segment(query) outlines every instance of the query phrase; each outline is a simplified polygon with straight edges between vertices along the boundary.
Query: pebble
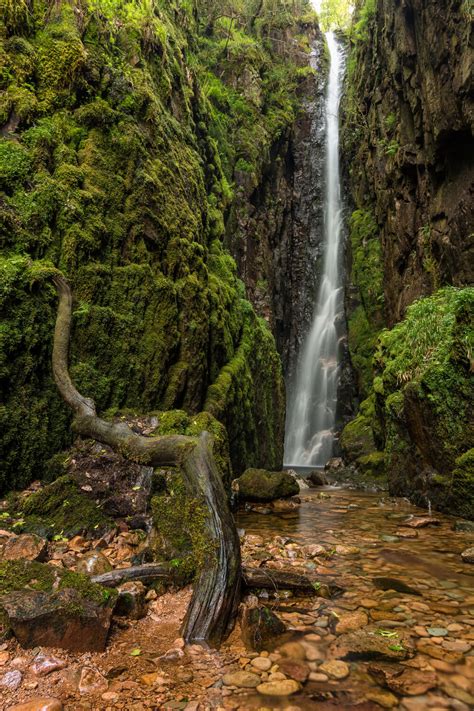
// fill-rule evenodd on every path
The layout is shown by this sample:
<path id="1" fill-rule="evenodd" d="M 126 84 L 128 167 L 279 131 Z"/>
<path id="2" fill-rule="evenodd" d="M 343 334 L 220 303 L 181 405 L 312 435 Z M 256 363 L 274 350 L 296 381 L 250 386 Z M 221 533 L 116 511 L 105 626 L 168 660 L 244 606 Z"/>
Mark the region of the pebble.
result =
<path id="1" fill-rule="evenodd" d="M 349 675 L 350 671 L 349 666 L 345 662 L 337 660 L 330 660 L 326 662 L 319 666 L 320 671 L 327 674 L 331 677 L 338 679 L 344 679 Z"/>
<path id="2" fill-rule="evenodd" d="M 464 563 L 474 563 L 474 547 L 471 547 L 466 549 L 461 553 L 461 557 Z"/>
<path id="3" fill-rule="evenodd" d="M 237 672 L 233 672 L 225 674 L 222 679 L 224 685 L 229 686 L 235 686 L 239 688 L 256 688 L 260 683 L 260 678 L 255 674 L 250 672 L 242 671 Z"/>
<path id="4" fill-rule="evenodd" d="M 266 682 L 258 685 L 257 690 L 261 695 L 278 696 L 287 696 L 296 693 L 300 690 L 301 686 L 297 681 L 289 679 L 286 680 Z"/>
<path id="5" fill-rule="evenodd" d="M 356 630 L 366 626 L 368 623 L 368 615 L 363 611 L 355 611 L 340 616 L 336 626 L 336 633 L 339 634 Z"/>
<path id="6" fill-rule="evenodd" d="M 267 657 L 258 657 L 251 660 L 251 666 L 255 668 L 260 671 L 264 672 L 269 670 L 272 665 L 272 661 Z"/>
<path id="7" fill-rule="evenodd" d="M 304 661 L 306 658 L 306 651 L 303 645 L 297 642 L 287 642 L 279 648 L 281 655 L 287 657 L 298 660 Z"/>
<path id="8" fill-rule="evenodd" d="M 63 711 L 63 703 L 58 699 L 50 697 L 35 697 L 24 703 L 20 703 L 9 708 L 9 711 Z"/>
<path id="9" fill-rule="evenodd" d="M 89 667 L 84 667 L 81 672 L 78 689 L 81 694 L 90 694 L 102 691 L 107 691 L 108 683 L 105 677 L 98 671 Z"/>
<path id="10" fill-rule="evenodd" d="M 0 654 L 0 666 L 2 666 L 6 664 L 9 660 L 10 656 L 8 652 L 6 651 L 1 651 Z"/>
<path id="11" fill-rule="evenodd" d="M 427 628 L 427 631 L 430 636 L 435 637 L 443 637 L 448 635 L 448 630 L 444 628 L 430 627 L 432 628 Z"/>
<path id="12" fill-rule="evenodd" d="M 311 681 L 318 682 L 324 682 L 328 681 L 328 676 L 325 674 L 314 671 L 312 671 L 309 675 L 308 679 Z"/>
<path id="13" fill-rule="evenodd" d="M 6 672 L 1 678 L 0 676 L 0 685 L 11 690 L 17 690 L 21 684 L 22 680 L 22 673 L 17 670 Z"/>
<path id="14" fill-rule="evenodd" d="M 32 672 L 37 676 L 45 676 L 55 671 L 65 668 L 68 664 L 63 660 L 59 659 L 55 656 L 43 654 L 37 654 L 31 667 Z"/>

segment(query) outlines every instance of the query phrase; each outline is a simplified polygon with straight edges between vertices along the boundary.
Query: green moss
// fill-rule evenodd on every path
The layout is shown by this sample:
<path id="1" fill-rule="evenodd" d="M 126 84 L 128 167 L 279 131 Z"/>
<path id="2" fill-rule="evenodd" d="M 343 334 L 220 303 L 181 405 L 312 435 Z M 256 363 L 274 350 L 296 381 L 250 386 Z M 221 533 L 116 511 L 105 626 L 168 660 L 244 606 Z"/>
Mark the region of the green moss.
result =
<path id="1" fill-rule="evenodd" d="M 207 517 L 207 510 L 205 502 L 188 496 L 182 474 L 176 469 L 167 473 L 166 482 L 166 491 L 153 497 L 151 502 L 153 521 L 159 540 L 157 555 L 171 561 L 181 575 L 188 580 L 201 571 L 212 560 L 216 553 L 215 547 L 210 539 L 206 523 Z"/>
<path id="2" fill-rule="evenodd" d="M 470 476 L 470 456 L 467 452 L 474 444 L 474 434 L 472 414 L 474 408 L 470 370 L 474 345 L 473 315 L 474 311 L 474 289 L 470 287 L 462 289 L 447 287 L 410 305 L 405 319 L 391 330 L 381 334 L 375 362 L 379 373 L 378 406 L 383 413 L 388 471 L 395 487 L 400 478 L 400 472 L 406 472 L 407 486 L 417 489 L 418 485 L 408 477 L 416 461 L 418 469 L 429 466 L 438 485 L 432 496 L 447 510 L 459 511 L 466 508 L 463 500 L 468 494 L 472 497 L 472 480 Z"/>
<path id="3" fill-rule="evenodd" d="M 0 595 L 12 592 L 30 590 L 52 593 L 65 589 L 72 589 L 78 592 L 80 597 L 76 603 L 72 604 L 69 611 L 71 615 L 80 615 L 83 609 L 80 600 L 89 600 L 99 605 L 113 606 L 118 594 L 116 590 L 106 588 L 91 582 L 87 575 L 62 570 L 40 563 L 22 560 L 0 562 Z"/>
<path id="4" fill-rule="evenodd" d="M 112 522 L 105 516 L 95 502 L 84 494 L 76 483 L 70 476 L 64 475 L 59 478 L 39 491 L 30 495 L 21 505 L 21 511 L 24 521 L 22 528 L 25 531 L 37 531 L 48 537 L 59 534 L 69 537 L 88 531 L 98 533 L 111 526 Z"/>
<path id="5" fill-rule="evenodd" d="M 234 483 L 238 486 L 239 498 L 243 501 L 271 501 L 280 498 L 284 498 L 293 496 L 299 493 L 299 485 L 293 476 L 286 471 L 274 472 L 258 469 L 250 468 L 243 473 Z"/>
<path id="6" fill-rule="evenodd" d="M 0 199 L 1 274 L 0 385 L 4 394 L 0 411 L 0 490 L 23 486 L 47 472 L 46 461 L 70 444 L 70 416 L 58 395 L 51 374 L 51 346 L 57 298 L 45 275 L 32 274 L 31 262 L 58 266 L 71 281 L 75 299 L 70 355 L 72 377 L 80 390 L 96 399 L 99 411 L 130 406 L 142 412 L 178 408 L 192 416 L 206 409 L 228 429 L 232 464 L 236 472 L 252 464 L 274 467 L 281 466 L 284 402 L 282 373 L 273 338 L 245 301 L 233 261 L 223 248 L 224 214 L 228 214 L 235 165 L 240 158 L 253 165 L 259 176 L 271 146 L 293 119 L 298 106 L 292 88 L 298 81 L 296 65 L 274 55 L 256 29 L 250 38 L 247 27 L 234 25 L 227 44 L 227 29 L 218 24 L 215 34 L 197 42 L 195 16 L 188 5 L 101 2 L 82 4 L 79 10 L 63 0 L 52 5 L 39 0 L 25 18 L 18 3 L 10 3 L 0 18 L 0 117 L 4 124 L 14 115 L 20 118 L 14 138 L 0 140 L 0 180 L 5 190 Z M 244 97 L 233 81 L 241 66 L 242 49 L 259 85 L 262 101 Z M 284 27 L 294 27 L 294 17 L 285 12 Z M 11 36 L 21 23 L 25 37 Z"/>
<path id="7" fill-rule="evenodd" d="M 385 456 L 384 452 L 377 451 L 373 451 L 368 454 L 358 457 L 355 462 L 358 471 L 362 473 L 363 476 L 374 477 L 379 477 L 385 475 Z"/>

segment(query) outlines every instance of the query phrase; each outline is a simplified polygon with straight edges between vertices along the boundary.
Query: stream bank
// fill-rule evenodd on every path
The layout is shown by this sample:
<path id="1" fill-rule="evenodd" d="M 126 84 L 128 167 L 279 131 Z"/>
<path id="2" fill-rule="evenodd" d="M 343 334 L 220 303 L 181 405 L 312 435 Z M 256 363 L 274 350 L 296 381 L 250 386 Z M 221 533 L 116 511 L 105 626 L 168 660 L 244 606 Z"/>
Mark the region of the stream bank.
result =
<path id="1" fill-rule="evenodd" d="M 244 647 L 238 626 L 219 652 L 196 646 L 185 647 L 178 633 L 189 600 L 190 590 L 148 592 L 146 616 L 141 620 L 116 619 L 105 653 L 72 654 L 52 649 L 21 650 L 13 640 L 3 642 L 0 653 L 0 684 L 12 671 L 19 682 L 17 689 L 2 687 L 5 709 L 13 703 L 44 695 L 58 698 L 66 711 L 164 710 L 251 709 L 335 709 L 358 708 L 365 711 L 386 708 L 420 711 L 429 708 L 468 711 L 474 701 L 470 691 L 474 674 L 474 605 L 472 565 L 462 560 L 461 552 L 474 544 L 472 525 L 438 513 L 434 519 L 402 499 L 392 499 L 383 494 L 325 487 L 317 490 L 302 490 L 300 507 L 278 515 L 238 512 L 244 563 L 264 571 L 285 570 L 304 573 L 323 583 L 311 598 L 297 597 L 288 591 L 262 592 L 258 603 L 277 615 L 287 627 L 287 635 L 274 639 L 258 653 Z M 84 539 L 53 543 L 59 553 L 52 558 L 74 566 L 93 548 L 100 551 L 116 568 L 130 565 L 139 545 L 139 537 L 122 530 L 104 546 Z M 44 676 L 33 673 L 32 666 L 41 652 L 59 658 L 65 665 Z M 341 595 L 329 599 L 320 597 L 327 579 L 344 589 Z M 284 696 L 260 694 L 273 681 L 281 684 L 270 688 L 295 692 Z M 256 604 L 252 595 L 244 604 Z"/>

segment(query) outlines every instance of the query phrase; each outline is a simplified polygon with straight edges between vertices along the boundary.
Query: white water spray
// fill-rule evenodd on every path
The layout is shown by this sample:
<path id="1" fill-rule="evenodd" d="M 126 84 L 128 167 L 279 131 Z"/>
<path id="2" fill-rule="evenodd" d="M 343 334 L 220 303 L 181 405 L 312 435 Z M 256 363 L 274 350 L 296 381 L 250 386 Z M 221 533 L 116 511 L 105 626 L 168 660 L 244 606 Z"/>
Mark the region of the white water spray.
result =
<path id="1" fill-rule="evenodd" d="M 336 413 L 339 366 L 339 336 L 337 330 L 336 318 L 342 311 L 342 278 L 339 255 L 342 232 L 342 210 L 339 165 L 339 108 L 344 67 L 344 55 L 332 32 L 327 32 L 326 37 L 330 55 L 330 69 L 326 95 L 325 187 L 324 216 L 324 247 L 323 266 L 312 324 L 300 354 L 294 387 L 289 391 L 285 449 L 285 463 L 292 466 L 324 465 L 332 454 Z"/>

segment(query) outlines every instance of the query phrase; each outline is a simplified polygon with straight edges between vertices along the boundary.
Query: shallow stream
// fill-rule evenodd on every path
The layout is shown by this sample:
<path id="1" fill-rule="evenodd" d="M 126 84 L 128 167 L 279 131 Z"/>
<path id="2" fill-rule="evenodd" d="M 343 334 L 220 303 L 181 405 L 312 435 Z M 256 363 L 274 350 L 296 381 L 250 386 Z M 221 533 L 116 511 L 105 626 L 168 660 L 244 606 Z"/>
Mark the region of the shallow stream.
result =
<path id="1" fill-rule="evenodd" d="M 334 599 L 294 597 L 283 592 L 262 599 L 291 628 L 294 640 L 310 641 L 316 650 L 311 656 L 320 657 L 308 663 L 313 673 L 298 694 L 280 701 L 274 698 L 264 707 L 309 709 L 316 708 L 402 708 L 416 711 L 428 708 L 470 709 L 473 703 L 474 669 L 474 566 L 462 561 L 461 552 L 474 544 L 474 532 L 452 530 L 457 519 L 436 513 L 430 525 L 415 527 L 420 516 L 428 519 L 428 512 L 417 508 L 405 501 L 380 494 L 325 487 L 317 490 L 303 490 L 301 508 L 285 513 L 263 515 L 253 512 L 240 512 L 237 525 L 245 531 L 243 551 L 245 564 L 305 572 L 324 581 L 332 580 L 346 591 Z M 335 646 L 346 643 L 351 651 L 344 658 L 350 672 L 344 679 L 320 676 L 320 665 L 334 656 Z M 373 651 L 373 639 L 394 649 L 394 659 L 383 659 Z M 249 693 L 242 708 L 262 708 L 262 696 Z M 382 667 L 382 676 L 389 678 L 394 672 L 399 677 L 388 684 L 375 680 L 374 664 Z M 397 648 L 411 649 L 406 659 L 397 659 Z M 311 544 L 325 547 L 312 558 Z M 321 680 L 311 680 L 318 672 Z"/>

